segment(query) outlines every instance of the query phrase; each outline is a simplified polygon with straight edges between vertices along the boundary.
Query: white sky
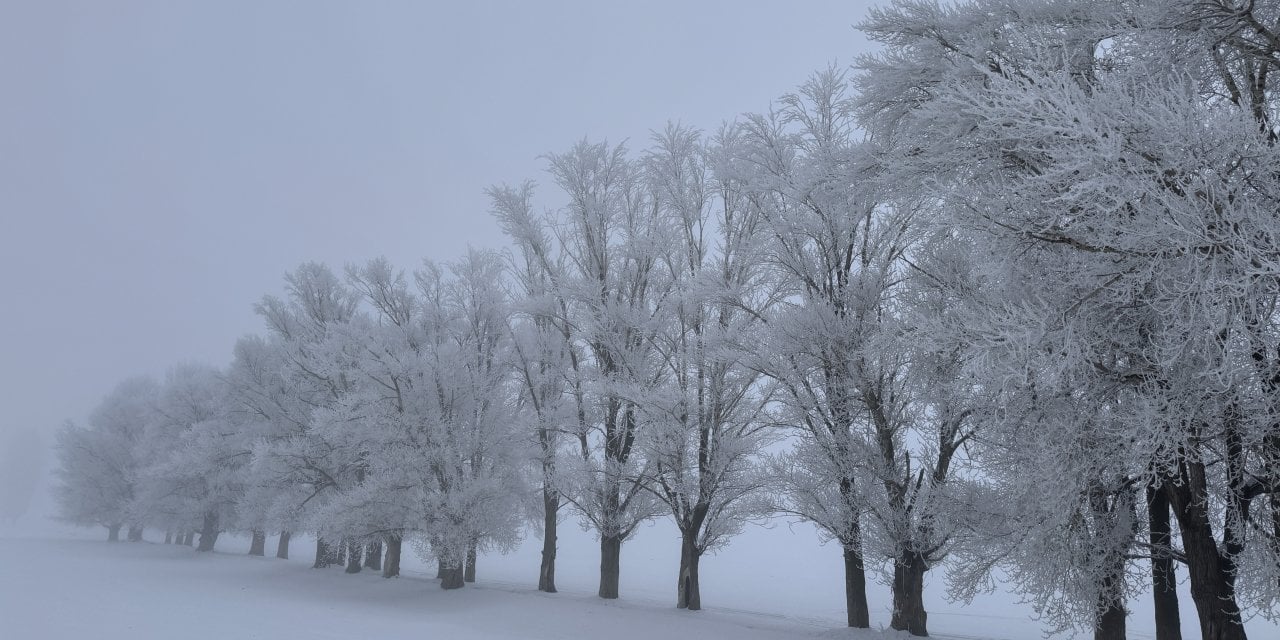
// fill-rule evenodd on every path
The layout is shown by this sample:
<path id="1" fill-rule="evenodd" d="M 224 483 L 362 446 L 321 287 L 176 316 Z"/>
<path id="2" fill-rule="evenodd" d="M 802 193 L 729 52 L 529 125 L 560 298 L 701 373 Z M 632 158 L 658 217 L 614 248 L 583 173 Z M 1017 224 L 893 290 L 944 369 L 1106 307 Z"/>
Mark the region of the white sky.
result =
<path id="1" fill-rule="evenodd" d="M 122 378 L 193 360 L 225 365 L 236 337 L 261 328 L 250 307 L 264 294 L 279 292 L 282 274 L 306 259 L 338 265 L 382 255 L 410 269 L 423 257 L 450 259 L 468 244 L 496 248 L 505 242 L 489 215 L 483 189 L 490 184 L 542 178 L 540 154 L 566 149 L 582 136 L 645 145 L 648 133 L 672 118 L 710 129 L 744 111 L 757 111 L 829 62 L 849 63 L 868 46 L 854 29 L 869 3 L 848 1 L 480 2 L 300 1 L 174 2 L 28 0 L 0 3 L 0 304 L 0 431 L 34 426 L 48 431 L 67 419 L 80 420 Z"/>

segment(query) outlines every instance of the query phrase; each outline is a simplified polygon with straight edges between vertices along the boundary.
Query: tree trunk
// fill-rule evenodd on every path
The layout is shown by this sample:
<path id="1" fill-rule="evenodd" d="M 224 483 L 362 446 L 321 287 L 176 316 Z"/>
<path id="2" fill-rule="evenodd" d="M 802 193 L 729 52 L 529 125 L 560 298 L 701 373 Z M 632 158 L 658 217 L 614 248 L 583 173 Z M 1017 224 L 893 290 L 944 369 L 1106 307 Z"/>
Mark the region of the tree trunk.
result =
<path id="1" fill-rule="evenodd" d="M 1122 586 L 1124 566 L 1122 558 L 1116 558 L 1116 566 L 1112 567 L 1112 573 L 1104 578 L 1101 592 L 1098 597 L 1098 610 L 1102 612 L 1096 619 L 1095 624 L 1094 640 L 1126 640 L 1126 620 L 1127 612 L 1124 605 L 1124 594 Z"/>
<path id="2" fill-rule="evenodd" d="M 218 517 L 216 513 L 211 512 L 207 512 L 203 518 L 202 528 L 200 534 L 200 540 L 196 551 L 205 552 L 209 552 L 213 550 L 219 533 L 218 526 Z"/>
<path id="3" fill-rule="evenodd" d="M 265 556 L 266 533 L 262 531 L 254 530 L 252 534 L 251 544 L 249 552 L 249 556 Z"/>
<path id="4" fill-rule="evenodd" d="M 682 532 L 682 539 L 680 565 L 677 588 L 677 608 L 686 609 L 695 611 L 701 609 L 699 578 L 699 567 L 701 552 L 696 545 L 696 531 Z"/>
<path id="5" fill-rule="evenodd" d="M 112 524 L 108 526 L 108 542 L 119 542 L 119 532 L 122 526 L 121 524 Z"/>
<path id="6" fill-rule="evenodd" d="M 470 545 L 467 552 L 464 570 L 464 581 L 474 583 L 476 580 L 476 566 L 478 549 L 477 548 L 477 543 L 473 541 Z"/>
<path id="7" fill-rule="evenodd" d="M 184 542 L 184 546 L 194 546 L 195 531 L 189 531 L 185 533 Z"/>
<path id="8" fill-rule="evenodd" d="M 332 553 L 327 542 L 323 538 L 318 536 L 316 540 L 316 550 L 313 568 L 325 568 L 331 565 Z"/>
<path id="9" fill-rule="evenodd" d="M 843 550 L 845 571 L 845 582 L 847 621 L 849 627 L 860 628 L 869 628 L 869 608 L 867 603 L 865 577 L 865 570 L 859 543 L 855 546 L 845 546 Z"/>
<path id="10" fill-rule="evenodd" d="M 442 574 L 440 584 L 441 588 L 447 590 L 459 589 L 465 587 L 464 572 L 464 563 L 454 559 L 447 563 L 442 560 L 441 565 Z"/>
<path id="11" fill-rule="evenodd" d="M 164 542 L 164 544 L 172 544 L 173 539 L 173 535 L 171 531 L 166 531 Z"/>
<path id="12" fill-rule="evenodd" d="M 1168 498 L 1164 491 L 1153 486 L 1147 487 L 1149 531 L 1152 550 L 1152 579 L 1156 640 L 1182 640 L 1176 577 L 1174 560 L 1169 552 L 1172 543 L 1169 505 Z"/>
<path id="13" fill-rule="evenodd" d="M 276 554 L 276 557 L 280 559 L 288 559 L 289 555 L 289 548 L 291 537 L 291 531 L 280 531 Z"/>
<path id="14" fill-rule="evenodd" d="M 363 555 L 361 545 L 352 539 L 348 538 L 345 545 L 346 549 L 346 564 L 345 573 L 350 574 L 360 573 L 362 567 L 362 563 Z"/>
<path id="15" fill-rule="evenodd" d="M 1127 613 L 1122 603 L 1113 597 L 1102 596 L 1110 601 L 1103 604 L 1106 608 L 1098 619 L 1095 627 L 1094 640 L 1126 640 L 1126 617 Z"/>
<path id="16" fill-rule="evenodd" d="M 1203 465 L 1195 462 L 1183 462 L 1181 472 L 1183 476 L 1180 483 L 1166 482 L 1164 488 L 1179 522 L 1191 585 L 1191 593 L 1197 610 L 1203 640 L 1246 640 L 1247 636 L 1243 626 L 1230 574 L 1226 570 L 1215 539 L 1206 509 L 1204 474 Z"/>
<path id="17" fill-rule="evenodd" d="M 894 566 L 894 577 L 892 586 L 893 596 L 893 611 L 890 626 L 893 630 L 905 630 L 915 636 L 928 636 L 927 627 L 927 614 L 923 601 L 923 588 L 924 576 L 928 568 L 926 560 L 918 553 L 912 550 L 900 550 L 900 555 Z"/>
<path id="18" fill-rule="evenodd" d="M 619 595 L 620 567 L 620 553 L 622 542 L 621 536 L 614 535 L 606 536 L 602 535 L 600 543 L 601 553 L 598 597 L 606 599 L 617 599 Z"/>
<path id="19" fill-rule="evenodd" d="M 436 579 L 443 579 L 446 573 L 446 569 L 444 561 L 442 559 L 438 559 L 437 566 L 437 570 Z"/>
<path id="20" fill-rule="evenodd" d="M 143 527 L 139 526 L 130 526 L 128 530 L 128 541 L 133 542 L 140 542 L 143 538 Z"/>
<path id="21" fill-rule="evenodd" d="M 328 565 L 338 565 L 340 566 L 345 564 L 344 550 L 345 546 L 342 540 L 336 543 L 326 543 L 326 547 L 329 553 Z"/>
<path id="22" fill-rule="evenodd" d="M 383 544 L 381 540 L 367 543 L 365 550 L 364 567 L 367 568 L 380 571 L 382 568 L 382 562 Z"/>
<path id="23" fill-rule="evenodd" d="M 543 495 L 544 499 L 543 546 L 541 554 L 541 562 L 538 585 L 538 590 L 549 593 L 553 593 L 557 591 L 555 583 L 555 567 L 557 548 L 557 516 L 559 507 L 557 494 L 544 486 Z"/>
<path id="24" fill-rule="evenodd" d="M 387 578 L 398 577 L 400 568 L 400 560 L 402 540 L 399 535 L 389 535 L 386 539 L 386 555 L 382 570 L 382 577 Z"/>

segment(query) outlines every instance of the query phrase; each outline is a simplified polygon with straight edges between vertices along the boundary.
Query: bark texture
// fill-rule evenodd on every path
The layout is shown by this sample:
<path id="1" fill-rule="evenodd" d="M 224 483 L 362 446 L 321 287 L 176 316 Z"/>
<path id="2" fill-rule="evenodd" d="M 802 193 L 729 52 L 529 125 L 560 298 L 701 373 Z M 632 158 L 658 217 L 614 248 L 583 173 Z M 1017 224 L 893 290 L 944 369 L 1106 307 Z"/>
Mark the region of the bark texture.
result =
<path id="1" fill-rule="evenodd" d="M 382 568 L 382 563 L 383 545 L 382 541 L 375 541 L 367 544 L 365 550 L 364 567 L 367 568 L 380 571 Z"/>
<path id="2" fill-rule="evenodd" d="M 313 564 L 313 568 L 325 568 L 330 566 L 332 558 L 332 552 L 329 548 L 329 544 L 321 537 L 317 537 L 316 546 L 315 560 Z"/>
<path id="3" fill-rule="evenodd" d="M 1183 461 L 1180 466 L 1180 483 L 1166 482 L 1164 487 L 1179 524 L 1191 585 L 1191 594 L 1196 607 L 1203 640 L 1246 640 L 1247 636 L 1243 626 L 1239 609 L 1235 599 L 1234 582 L 1229 561 L 1221 555 L 1213 533 L 1204 498 L 1207 494 L 1203 464 L 1195 461 Z"/>
<path id="4" fill-rule="evenodd" d="M 860 547 L 845 546 L 843 550 L 845 574 L 845 589 L 848 626 L 856 628 L 869 628 L 869 608 L 867 603 L 865 577 L 865 569 Z"/>
<path id="5" fill-rule="evenodd" d="M 389 535 L 386 539 L 386 554 L 382 569 L 382 577 L 387 578 L 397 577 L 399 575 L 402 538 L 398 535 Z"/>
<path id="6" fill-rule="evenodd" d="M 621 536 L 602 536 L 600 542 L 601 554 L 598 596 L 605 599 L 615 599 L 619 597 L 620 566 L 620 553 L 622 542 Z"/>
<path id="7" fill-rule="evenodd" d="M 459 589 L 465 586 L 463 562 L 454 561 L 451 566 L 447 566 L 443 567 L 443 572 L 440 583 L 441 588 L 446 590 Z"/>
<path id="8" fill-rule="evenodd" d="M 346 550 L 346 564 L 345 573 L 350 574 L 358 573 L 362 570 L 363 551 L 362 546 L 356 541 L 351 539 L 347 539 L 345 544 Z"/>
<path id="9" fill-rule="evenodd" d="M 202 526 L 199 543 L 197 547 L 197 551 L 204 552 L 209 552 L 213 550 L 219 533 L 219 520 L 217 514 L 212 512 L 208 512 L 203 516 Z"/>
<path id="10" fill-rule="evenodd" d="M 695 540 L 696 532 L 684 532 L 682 536 L 680 567 L 678 575 L 677 594 L 677 608 L 692 610 L 701 610 L 699 578 L 699 565 L 702 552 L 697 546 Z"/>
<path id="11" fill-rule="evenodd" d="M 903 550 L 895 563 L 893 585 L 893 611 L 890 627 L 895 630 L 904 630 L 915 636 L 928 636 L 927 625 L 927 615 L 923 600 L 923 584 L 928 565 L 924 557 L 920 554 L 910 550 Z"/>
<path id="12" fill-rule="evenodd" d="M 464 582 L 475 582 L 476 578 L 477 546 L 473 541 L 468 550 L 464 570 Z"/>
<path id="13" fill-rule="evenodd" d="M 555 567 L 557 548 L 557 512 L 559 507 L 557 494 L 544 487 L 543 495 L 544 501 L 543 544 L 541 555 L 541 563 L 537 590 L 553 594 L 557 591 L 555 583 Z"/>
<path id="14" fill-rule="evenodd" d="M 266 536 L 265 532 L 256 530 L 252 532 L 251 543 L 249 553 L 250 556 L 265 556 L 265 552 Z"/>
<path id="15" fill-rule="evenodd" d="M 1182 640 L 1181 627 L 1174 560 L 1170 552 L 1172 543 L 1169 501 L 1165 492 L 1158 488 L 1147 487 L 1149 535 L 1152 550 L 1152 587 L 1156 640 Z"/>

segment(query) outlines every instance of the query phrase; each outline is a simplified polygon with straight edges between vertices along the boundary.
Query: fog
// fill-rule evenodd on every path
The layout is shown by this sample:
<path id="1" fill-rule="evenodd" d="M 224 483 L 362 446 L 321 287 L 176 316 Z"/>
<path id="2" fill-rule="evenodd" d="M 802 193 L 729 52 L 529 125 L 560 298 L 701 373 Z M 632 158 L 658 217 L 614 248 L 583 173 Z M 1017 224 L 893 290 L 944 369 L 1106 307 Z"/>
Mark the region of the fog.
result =
<path id="1" fill-rule="evenodd" d="M 705 2 L 407 2 L 51 2 L 0 3 L 0 254 L 0 287 L 8 301 L 0 318 L 0 442 L 9 447 L 11 433 L 35 428 L 47 444 L 65 420 L 85 421 L 91 408 L 122 379 L 137 374 L 159 375 L 179 362 L 228 363 L 235 339 L 263 329 L 251 306 L 266 293 L 280 292 L 283 273 L 310 259 L 341 265 L 381 256 L 410 269 L 424 258 L 451 260 L 469 246 L 500 248 L 507 244 L 488 212 L 487 185 L 543 178 L 545 153 L 562 151 L 583 137 L 646 146 L 650 132 L 675 118 L 709 130 L 745 111 L 761 110 L 812 72 L 835 61 L 848 62 L 866 46 L 852 25 L 863 16 L 865 2 L 806 2 L 800 10 L 773 3 Z"/>

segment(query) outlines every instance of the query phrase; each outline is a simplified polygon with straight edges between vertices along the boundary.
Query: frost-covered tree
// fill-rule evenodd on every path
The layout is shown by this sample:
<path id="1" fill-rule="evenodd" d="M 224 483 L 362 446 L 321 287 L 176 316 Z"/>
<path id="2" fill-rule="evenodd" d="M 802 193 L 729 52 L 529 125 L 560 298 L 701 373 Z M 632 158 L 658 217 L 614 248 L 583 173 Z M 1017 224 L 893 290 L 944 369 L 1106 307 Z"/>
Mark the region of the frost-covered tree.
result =
<path id="1" fill-rule="evenodd" d="M 600 598 L 617 598 L 622 543 L 644 522 L 659 511 L 653 496 L 644 490 L 645 462 L 636 441 L 644 424 L 636 399 L 662 375 L 655 363 L 652 340 L 667 288 L 656 268 L 666 248 L 661 223 L 651 212 L 652 199 L 646 190 L 638 163 L 628 157 L 626 147 L 580 142 L 567 152 L 549 155 L 550 174 L 569 202 L 555 214 L 543 219 L 518 208 L 494 207 L 518 248 L 539 252 L 537 261 L 547 272 L 569 336 L 571 370 L 567 372 L 575 422 L 567 427 L 577 441 L 577 454 L 565 458 L 558 470 L 564 486 L 561 493 L 599 535 L 601 547 Z M 555 242 L 539 244 L 537 232 Z"/>
<path id="2" fill-rule="evenodd" d="M 1168 1 L 1118 3 L 1080 2 L 973 2 L 947 6 L 907 1 L 871 15 L 867 31 L 889 46 L 884 54 L 863 61 L 862 98 L 869 127 L 896 154 L 890 162 L 904 181 L 916 175 L 943 221 L 980 243 L 990 261 L 987 295 L 995 291 L 973 342 L 974 364 L 1010 410 L 998 419 L 982 463 L 993 478 L 1008 474 L 1007 488 L 1036 499 L 1012 502 L 1019 514 L 1054 513 L 1018 542 L 1047 552 L 1013 554 L 1033 597 L 1060 622 L 1088 620 L 1097 637 L 1123 637 L 1126 560 L 1144 547 L 1141 514 L 1146 516 L 1162 638 L 1176 634 L 1176 618 L 1170 618 L 1169 557 L 1185 561 L 1204 638 L 1243 638 L 1242 607 L 1269 613 L 1277 596 L 1275 545 L 1274 387 L 1275 195 L 1267 185 L 1278 172 L 1272 129 L 1275 7 L 1253 3 Z M 1161 512 L 1166 498 L 1177 521 L 1181 549 L 1169 549 Z M 1040 446 L 1017 448 L 1032 427 L 1042 434 Z M 1150 486 L 1151 508 L 1136 509 L 1139 497 Z M 1069 469 L 1047 464 L 1070 459 Z M 1016 473 L 1057 468 L 1060 473 Z"/>
<path id="3" fill-rule="evenodd" d="M 513 304 L 512 333 L 510 356 L 519 390 L 515 418 L 524 420 L 536 441 L 536 462 L 541 478 L 541 507 L 539 516 L 543 546 L 539 571 L 538 590 L 555 593 L 555 571 L 559 523 L 563 502 L 557 466 L 575 418 L 573 408 L 581 405 L 583 398 L 581 381 L 573 374 L 580 370 L 580 356 L 573 344 L 574 332 L 569 324 L 568 303 L 558 286 L 566 272 L 564 263 L 553 262 L 552 240 L 547 230 L 534 224 L 532 182 L 516 187 L 494 187 L 488 191 L 493 212 L 509 235 L 520 239 L 510 267 L 518 298 Z"/>
<path id="4" fill-rule="evenodd" d="M 232 362 L 226 376 L 232 411 L 244 421 L 256 424 L 256 437 L 246 443 L 250 448 L 251 456 L 243 470 L 245 489 L 237 504 L 237 517 L 242 527 L 252 530 L 255 536 L 277 530 L 276 558 L 288 559 L 291 536 L 298 524 L 297 505 L 302 500 L 289 497 L 290 492 L 301 488 L 287 485 L 273 472 L 279 468 L 269 463 L 271 446 L 305 430 L 308 411 L 303 399 L 292 392 L 284 345 L 279 338 L 268 339 L 258 336 L 248 336 L 237 341 Z"/>
<path id="5" fill-rule="evenodd" d="M 212 551 L 219 534 L 233 524 L 235 502 L 243 490 L 240 473 L 249 458 L 241 428 L 230 419 L 226 385 L 216 368 L 198 365 L 181 365 L 169 370 L 150 408 L 145 443 L 139 448 L 146 463 L 141 467 L 139 488 L 131 508 L 141 516 L 170 530 L 200 532 L 198 551 Z"/>
<path id="6" fill-rule="evenodd" d="M 447 268 L 428 263 L 415 274 L 416 291 L 410 290 L 405 277 L 380 260 L 349 270 L 349 278 L 377 319 L 358 315 L 334 334 L 350 345 L 354 357 L 347 372 L 348 393 L 316 419 L 323 440 L 359 454 L 361 462 L 357 477 L 320 509 L 314 519 L 321 531 L 359 541 L 386 541 L 390 566 L 399 554 L 403 540 L 410 540 L 424 556 L 439 561 L 443 588 L 458 588 L 474 577 L 477 549 L 508 546 L 514 539 L 524 486 L 522 440 L 512 437 L 512 379 L 508 367 L 508 305 L 502 285 L 502 264 L 495 255 L 475 251 Z"/>
<path id="7" fill-rule="evenodd" d="M 871 486 L 865 486 L 859 474 L 866 457 L 858 423 L 866 393 L 890 391 L 890 386 L 874 390 L 864 385 L 878 374 L 862 366 L 871 356 L 862 340 L 875 322 L 876 307 L 884 289 L 883 271 L 893 255 L 877 253 L 884 248 L 869 242 L 875 206 L 866 172 L 866 155 L 853 139 L 853 121 L 843 76 L 832 71 L 815 77 L 797 94 L 784 97 L 781 110 L 747 116 L 740 126 L 733 152 L 739 159 L 726 167 L 748 192 L 747 201 L 762 221 L 769 243 L 766 254 L 783 298 L 770 313 L 763 347 L 753 365 L 768 376 L 775 388 L 775 421 L 792 427 L 799 441 L 792 454 L 773 463 L 782 489 L 783 510 L 812 522 L 842 545 L 845 563 L 848 626 L 869 627 L 865 585 L 863 516 Z M 880 378 L 875 383 L 895 384 L 896 380 Z"/>
<path id="8" fill-rule="evenodd" d="M 677 608 L 700 609 L 699 563 L 702 555 L 728 542 L 750 519 L 767 515 L 767 503 L 761 494 L 763 475 L 757 457 L 772 435 L 765 430 L 764 409 L 767 402 L 759 372 L 748 365 L 752 340 L 759 335 L 760 314 L 769 304 L 769 290 L 760 256 L 762 235 L 759 212 L 746 205 L 745 196 L 734 180 L 714 180 L 709 164 L 715 161 L 696 130 L 671 124 L 653 137 L 653 145 L 643 160 L 658 219 L 669 230 L 672 250 L 664 254 L 660 267 L 673 285 L 652 341 L 662 372 L 661 381 L 642 396 L 640 407 L 648 428 L 640 437 L 649 465 L 651 489 L 671 512 L 682 539 L 677 585 Z"/>
<path id="9" fill-rule="evenodd" d="M 140 467 L 146 462 L 142 452 L 159 388 L 153 379 L 139 376 L 120 383 L 91 413 L 87 428 L 69 422 L 58 432 L 56 448 L 59 466 L 56 473 L 60 481 L 56 494 L 62 518 L 78 524 L 97 524 L 107 527 L 109 540 L 118 540 L 119 529 L 127 523 L 140 540 L 142 523 L 132 508 L 137 493 Z"/>
<path id="10" fill-rule="evenodd" d="M 349 344 L 330 334 L 354 317 L 359 299 L 326 265 L 307 262 L 285 276 L 287 297 L 265 296 L 256 308 L 268 326 L 271 342 L 283 367 L 281 376 L 282 394 L 274 389 L 256 401 L 259 409 L 270 412 L 274 432 L 258 447 L 252 468 L 257 481 L 271 487 L 272 512 L 282 531 L 306 531 L 311 513 L 352 482 L 360 468 L 359 452 L 324 441 L 316 427 L 317 412 L 335 407 L 351 389 L 344 367 L 350 364 Z M 315 567 L 329 566 L 337 559 L 338 542 L 318 536 Z"/>

